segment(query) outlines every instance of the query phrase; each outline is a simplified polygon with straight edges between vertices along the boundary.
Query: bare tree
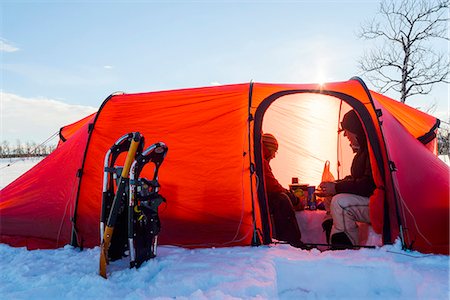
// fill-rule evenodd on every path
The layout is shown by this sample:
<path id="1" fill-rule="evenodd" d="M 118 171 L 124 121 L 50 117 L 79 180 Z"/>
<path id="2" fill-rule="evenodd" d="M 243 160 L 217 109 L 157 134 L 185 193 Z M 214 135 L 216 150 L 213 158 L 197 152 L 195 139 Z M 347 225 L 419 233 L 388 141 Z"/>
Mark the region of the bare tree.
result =
<path id="1" fill-rule="evenodd" d="M 24 151 L 25 156 L 32 156 L 32 151 L 33 149 L 32 142 L 28 141 L 25 144 L 24 149 L 25 147 Z"/>
<path id="2" fill-rule="evenodd" d="M 24 153 L 24 149 L 22 144 L 19 138 L 18 140 L 17 138 L 16 142 L 16 146 L 15 150 L 14 150 L 17 157 L 21 157 Z"/>
<path id="3" fill-rule="evenodd" d="M 52 153 L 56 148 L 56 145 L 52 144 L 50 145 L 48 145 L 48 149 L 46 155 L 47 153 L 47 155 Z"/>
<path id="4" fill-rule="evenodd" d="M 28 157 L 43 156 L 48 155 L 56 149 L 56 145 L 52 144 L 47 144 L 43 143 L 38 145 L 34 141 L 30 142 L 30 141 L 23 143 L 17 138 L 15 145 L 11 145 L 8 140 L 4 140 L 0 145 L 0 158 Z"/>
<path id="5" fill-rule="evenodd" d="M 449 143 L 450 139 L 450 131 L 448 127 L 440 130 L 439 129 L 437 137 L 438 139 L 438 154 L 441 155 L 450 155 L 450 147 Z"/>
<path id="6" fill-rule="evenodd" d="M 8 141 L 4 140 L 2 143 L 1 148 L 1 157 L 9 157 L 7 156 L 11 154 L 11 149 L 10 145 Z"/>
<path id="7" fill-rule="evenodd" d="M 379 13 L 380 20 L 374 19 L 368 23 L 361 26 L 359 37 L 368 40 L 375 40 L 381 44 L 365 54 L 359 61 L 359 67 L 367 77 L 370 82 L 382 93 L 390 90 L 399 91 L 401 102 L 405 103 L 408 97 L 418 94 L 428 94 L 436 83 L 448 83 L 449 65 L 448 53 L 436 51 L 430 44 L 430 40 L 437 39 L 449 40 L 447 29 L 449 19 L 448 14 L 449 0 L 385 0 L 380 4 Z"/>

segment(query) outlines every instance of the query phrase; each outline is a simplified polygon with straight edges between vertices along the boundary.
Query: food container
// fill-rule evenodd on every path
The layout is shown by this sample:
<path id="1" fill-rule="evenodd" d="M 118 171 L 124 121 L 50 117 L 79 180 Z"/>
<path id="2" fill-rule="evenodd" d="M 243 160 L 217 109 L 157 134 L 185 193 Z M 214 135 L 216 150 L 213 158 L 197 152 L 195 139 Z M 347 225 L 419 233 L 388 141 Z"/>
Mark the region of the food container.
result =
<path id="1" fill-rule="evenodd" d="M 315 186 L 308 186 L 307 189 L 308 194 L 307 197 L 307 203 L 309 210 L 316 210 L 317 208 L 316 198 L 314 193 L 315 191 Z"/>
<path id="2" fill-rule="evenodd" d="M 294 183 L 289 185 L 289 189 L 299 198 L 300 202 L 299 209 L 305 207 L 307 203 L 308 191 L 308 184 Z"/>

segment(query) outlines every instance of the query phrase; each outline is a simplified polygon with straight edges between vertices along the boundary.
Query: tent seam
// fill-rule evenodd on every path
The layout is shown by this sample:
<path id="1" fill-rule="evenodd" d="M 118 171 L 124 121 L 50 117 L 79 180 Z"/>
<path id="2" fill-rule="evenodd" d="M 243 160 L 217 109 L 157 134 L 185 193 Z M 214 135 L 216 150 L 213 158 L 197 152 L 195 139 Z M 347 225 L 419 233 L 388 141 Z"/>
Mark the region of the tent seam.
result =
<path id="1" fill-rule="evenodd" d="M 81 189 L 82 180 L 83 176 L 83 172 L 89 147 L 90 142 L 95 128 L 95 125 L 103 109 L 106 105 L 112 98 L 114 96 L 119 94 L 113 93 L 106 98 L 103 102 L 96 114 L 94 121 L 89 125 L 88 138 L 86 144 L 86 148 L 84 153 L 82 162 L 81 167 L 79 170 L 80 174 L 78 184 L 78 188 L 76 193 L 76 197 L 74 210 L 72 218 L 72 233 L 71 240 L 70 244 L 75 247 L 79 247 L 82 248 L 82 240 L 80 244 L 78 240 L 78 235 L 76 227 L 79 196 Z"/>

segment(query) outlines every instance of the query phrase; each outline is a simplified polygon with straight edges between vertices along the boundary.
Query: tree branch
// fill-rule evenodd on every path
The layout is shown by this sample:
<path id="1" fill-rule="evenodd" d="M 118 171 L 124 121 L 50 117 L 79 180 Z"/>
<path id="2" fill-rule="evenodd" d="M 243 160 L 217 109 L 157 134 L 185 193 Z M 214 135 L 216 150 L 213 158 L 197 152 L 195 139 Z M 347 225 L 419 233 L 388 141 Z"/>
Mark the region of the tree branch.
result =
<path id="1" fill-rule="evenodd" d="M 448 83 L 450 65 L 447 55 L 435 53 L 429 42 L 434 39 L 450 40 L 447 35 L 448 11 L 449 4 L 448 0 L 385 0 L 379 6 L 379 17 L 383 22 L 375 18 L 360 28 L 359 38 L 371 40 L 377 39 L 384 42 L 381 47 L 377 47 L 369 53 L 366 52 L 358 62 L 358 66 L 368 78 L 371 83 L 381 91 L 394 90 L 400 92 L 402 101 L 415 94 L 426 94 L 430 92 L 434 84 L 441 83 Z"/>

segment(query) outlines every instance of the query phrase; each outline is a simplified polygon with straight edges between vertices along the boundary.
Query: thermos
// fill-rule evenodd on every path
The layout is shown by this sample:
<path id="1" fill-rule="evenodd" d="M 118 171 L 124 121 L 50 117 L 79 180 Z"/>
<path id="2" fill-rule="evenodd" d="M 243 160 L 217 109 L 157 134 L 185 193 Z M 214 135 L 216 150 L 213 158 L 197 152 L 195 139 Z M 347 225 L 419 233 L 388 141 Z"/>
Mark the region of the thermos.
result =
<path id="1" fill-rule="evenodd" d="M 315 186 L 308 186 L 307 191 L 308 191 L 307 204 L 309 208 L 309 210 L 315 210 L 317 209 L 316 202 L 316 198 L 314 193 L 315 191 Z"/>

